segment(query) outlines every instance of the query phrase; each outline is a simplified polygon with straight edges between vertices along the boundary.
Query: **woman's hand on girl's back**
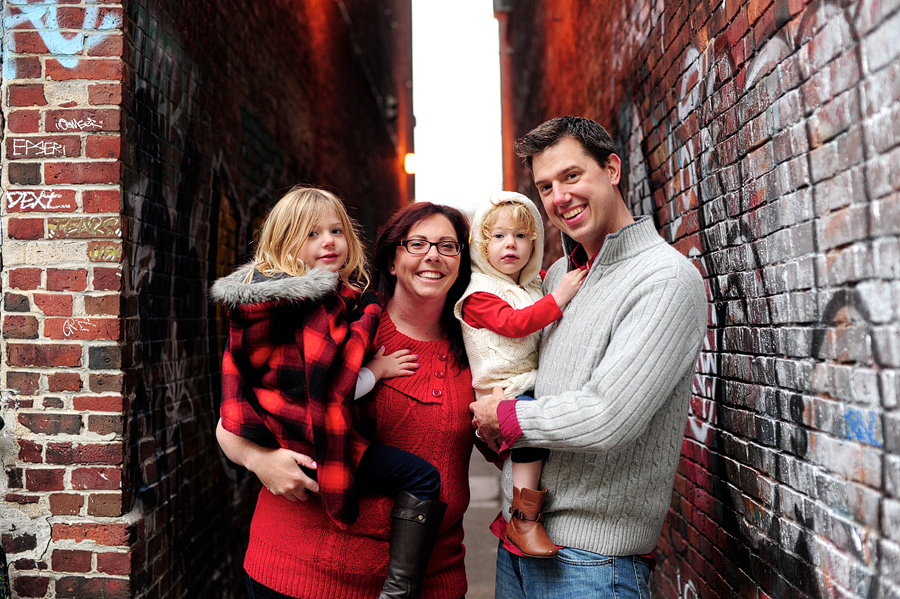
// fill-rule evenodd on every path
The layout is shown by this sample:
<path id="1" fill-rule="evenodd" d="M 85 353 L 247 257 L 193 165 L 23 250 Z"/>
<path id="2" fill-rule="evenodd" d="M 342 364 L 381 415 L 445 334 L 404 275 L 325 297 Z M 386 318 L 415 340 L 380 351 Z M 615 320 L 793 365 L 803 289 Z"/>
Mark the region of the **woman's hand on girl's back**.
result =
<path id="1" fill-rule="evenodd" d="M 217 425 L 216 436 L 220 446 L 225 454 L 231 461 L 244 467 L 255 474 L 271 493 L 281 495 L 292 501 L 300 500 L 305 501 L 310 493 L 317 493 L 319 489 L 318 483 L 303 472 L 300 466 L 310 469 L 316 469 L 316 463 L 311 457 L 289 450 L 281 448 L 274 449 L 263 447 L 248 439 L 239 436 L 225 429 L 220 419 Z"/>
<path id="2" fill-rule="evenodd" d="M 291 501 L 304 501 L 308 499 L 310 493 L 317 493 L 319 489 L 318 483 L 304 473 L 300 466 L 310 469 L 316 469 L 316 463 L 311 457 L 283 448 L 277 448 L 273 449 L 260 447 L 258 452 L 254 453 L 248 463 L 248 469 L 252 471 L 272 494 L 282 496 Z"/>

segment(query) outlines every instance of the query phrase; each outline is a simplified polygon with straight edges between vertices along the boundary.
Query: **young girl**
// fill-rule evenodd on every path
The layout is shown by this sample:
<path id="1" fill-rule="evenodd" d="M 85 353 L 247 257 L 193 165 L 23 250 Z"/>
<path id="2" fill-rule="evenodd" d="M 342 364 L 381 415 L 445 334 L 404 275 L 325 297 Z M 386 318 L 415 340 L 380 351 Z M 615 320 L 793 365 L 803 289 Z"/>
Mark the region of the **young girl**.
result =
<path id="1" fill-rule="evenodd" d="M 315 457 L 317 469 L 306 473 L 317 478 L 325 511 L 341 528 L 353 523 L 359 514 L 358 492 L 397 496 L 392 514 L 391 548 L 388 577 L 380 598 L 416 597 L 428 561 L 446 505 L 439 501 L 440 476 L 430 463 L 412 454 L 364 439 L 355 429 L 352 401 L 370 391 L 378 378 L 411 375 L 418 366 L 415 356 L 404 350 L 385 356 L 381 349 L 367 365 L 368 377 L 359 377 L 365 355 L 370 352 L 382 311 L 375 294 L 358 292 L 368 282 L 362 245 L 340 199 L 321 189 L 295 187 L 276 204 L 260 229 L 253 261 L 212 285 L 212 298 L 226 305 L 230 321 L 229 344 L 223 359 L 223 401 L 219 415 L 225 430 L 267 446 L 276 445 Z"/>
<path id="2" fill-rule="evenodd" d="M 543 228 L 541 217 L 533 202 L 519 193 L 501 192 L 491 196 L 476 212 L 471 232 L 472 277 L 470 284 L 455 308 L 456 316 L 463 322 L 463 333 L 477 399 L 491 394 L 494 387 L 501 387 L 507 397 L 531 393 L 536 378 L 540 330 L 562 316 L 561 310 L 573 297 L 584 281 L 586 270 L 568 272 L 554 291 L 546 296 L 542 296 L 540 267 L 542 262 Z M 506 536 L 523 554 L 535 557 L 551 557 L 557 555 L 557 547 L 550 540 L 540 521 L 546 489 L 539 489 L 542 464 L 548 453 L 546 449 L 518 448 L 512 450 L 513 501 Z M 520 399 L 534 399 L 523 395 Z"/>

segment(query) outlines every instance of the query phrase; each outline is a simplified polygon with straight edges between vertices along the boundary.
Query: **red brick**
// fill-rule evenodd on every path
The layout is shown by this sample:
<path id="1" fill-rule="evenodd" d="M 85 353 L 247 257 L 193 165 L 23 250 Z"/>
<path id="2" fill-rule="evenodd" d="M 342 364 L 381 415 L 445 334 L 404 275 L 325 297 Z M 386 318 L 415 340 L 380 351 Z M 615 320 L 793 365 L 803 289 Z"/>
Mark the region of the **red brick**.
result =
<path id="1" fill-rule="evenodd" d="M 11 366 L 57 367 L 81 367 L 82 345 L 41 344 L 10 343 L 7 347 L 8 363 Z"/>
<path id="2" fill-rule="evenodd" d="M 18 535 L 3 533 L 0 537 L 0 544 L 5 551 L 12 554 L 22 553 L 33 550 L 37 547 L 37 541 L 35 536 L 29 533 L 25 533 Z"/>
<path id="3" fill-rule="evenodd" d="M 105 315 L 118 316 L 120 313 L 120 295 L 105 295 L 100 297 L 94 296 L 84 296 L 86 314 L 91 315 Z"/>
<path id="4" fill-rule="evenodd" d="M 94 135 L 86 138 L 86 145 L 85 150 L 87 158 L 116 159 L 120 158 L 121 152 L 121 138 L 117 135 Z"/>
<path id="5" fill-rule="evenodd" d="M 89 390 L 96 393 L 121 393 L 123 390 L 123 380 L 124 378 L 122 374 L 89 374 Z"/>
<path id="6" fill-rule="evenodd" d="M 47 185 L 64 184 L 109 184 L 121 182 L 121 164 L 117 162 L 46 162 L 44 166 L 44 178 Z"/>
<path id="7" fill-rule="evenodd" d="M 36 289 L 41 285 L 42 269 L 38 268 L 20 268 L 10 270 L 9 277 L 9 284 L 11 288 L 31 290 Z"/>
<path id="8" fill-rule="evenodd" d="M 43 106 L 47 105 L 47 101 L 44 94 L 44 86 L 40 84 L 14 84 L 9 86 L 9 107 L 16 107 Z"/>
<path id="9" fill-rule="evenodd" d="M 119 575 L 127 575 L 131 573 L 131 553 L 106 552 L 102 553 L 97 553 L 97 570 L 106 574 Z"/>
<path id="10" fill-rule="evenodd" d="M 44 322 L 44 337 L 57 340 L 70 339 L 87 340 L 98 339 L 118 341 L 120 336 L 120 319 L 106 318 L 83 318 L 79 317 L 66 319 L 60 318 L 47 318 Z"/>
<path id="11" fill-rule="evenodd" d="M 28 315 L 5 315 L 3 322 L 3 337 L 9 339 L 36 339 L 38 336 L 38 322 L 36 317 Z"/>
<path id="12" fill-rule="evenodd" d="M 120 119 L 121 111 L 117 109 L 82 109 L 65 109 L 47 110 L 46 115 L 46 131 L 51 132 L 79 132 L 88 133 L 100 131 L 118 132 L 120 128 Z"/>
<path id="13" fill-rule="evenodd" d="M 16 110 L 10 112 L 7 123 L 11 133 L 25 134 L 30 133 L 39 133 L 41 130 L 41 112 L 36 110 Z"/>
<path id="14" fill-rule="evenodd" d="M 87 213 L 97 213 L 108 212 L 119 213 L 121 210 L 121 195 L 118 189 L 112 189 L 110 190 L 87 190 L 83 192 L 83 210 Z"/>
<path id="15" fill-rule="evenodd" d="M 46 316 L 71 316 L 73 312 L 73 296 L 68 294 L 56 294 L 35 292 L 32 297 L 35 304 Z"/>
<path id="16" fill-rule="evenodd" d="M 19 439 L 19 460 L 28 463 L 43 463 L 43 445 L 23 439 Z"/>
<path id="17" fill-rule="evenodd" d="M 13 31 L 13 45 L 16 53 L 23 54 L 49 54 L 49 51 L 39 32 L 35 31 Z"/>
<path id="18" fill-rule="evenodd" d="M 123 457 L 123 448 L 121 443 L 90 443 L 80 444 L 52 442 L 47 445 L 46 452 L 46 460 L 47 464 L 68 465 L 76 464 L 85 465 L 110 465 L 121 464 Z"/>
<path id="19" fill-rule="evenodd" d="M 32 56 L 12 58 L 13 69 L 16 74 L 16 78 L 20 80 L 35 79 L 40 79 L 42 74 L 42 70 L 40 58 Z"/>
<path id="20" fill-rule="evenodd" d="M 60 28 L 71 29 L 81 29 L 91 25 L 85 22 L 85 9 L 80 7 L 60 7 L 56 9 L 56 18 Z"/>
<path id="21" fill-rule="evenodd" d="M 47 79 L 58 81 L 69 80 L 103 80 L 122 81 L 123 63 L 120 59 L 107 59 L 103 58 L 91 59 L 82 58 L 76 66 L 72 68 L 65 67 L 57 59 L 48 59 L 45 64 Z"/>
<path id="22" fill-rule="evenodd" d="M 42 404 L 45 408 L 58 410 L 59 409 L 63 409 L 65 406 L 64 402 L 58 397 L 49 396 L 45 396 L 42 401 Z"/>
<path id="23" fill-rule="evenodd" d="M 25 472 L 25 477 L 26 489 L 33 492 L 48 491 L 56 491 L 65 489 L 63 480 L 65 469 L 40 469 L 28 468 Z"/>
<path id="24" fill-rule="evenodd" d="M 101 597 L 105 599 L 128 599 L 132 597 L 129 581 L 124 579 L 70 576 L 59 578 L 55 586 L 57 599 L 77 599 Z"/>
<path id="25" fill-rule="evenodd" d="M 68 493 L 54 493 L 49 496 L 49 500 L 50 510 L 53 515 L 75 515 L 79 514 L 84 503 L 84 495 Z"/>
<path id="26" fill-rule="evenodd" d="M 39 385 L 40 377 L 39 373 L 31 372 L 12 371 L 7 373 L 7 378 L 6 387 L 16 389 L 19 395 L 35 395 L 39 389 Z"/>
<path id="27" fill-rule="evenodd" d="M 53 541 L 72 540 L 78 542 L 88 540 L 92 540 L 101 545 L 115 546 L 128 545 L 128 525 L 123 523 L 109 524 L 102 524 L 83 522 L 70 524 L 64 523 L 56 523 L 52 525 L 52 537 Z"/>
<path id="28" fill-rule="evenodd" d="M 88 504 L 88 514 L 93 516 L 108 517 L 117 517 L 122 515 L 122 498 L 121 493 L 98 493 L 89 495 Z"/>
<path id="29" fill-rule="evenodd" d="M 40 218 L 9 218 L 7 230 L 10 238 L 14 239 L 31 240 L 42 239 L 44 236 L 44 219 Z"/>
<path id="30" fill-rule="evenodd" d="M 121 289 L 121 270 L 118 268 L 107 268 L 95 267 L 93 275 L 93 288 L 97 291 L 117 291 Z"/>
<path id="31" fill-rule="evenodd" d="M 14 592 L 20 597 L 26 598 L 37 597 L 44 597 L 47 595 L 50 579 L 45 577 L 19 575 L 15 577 L 13 584 Z"/>
<path id="32" fill-rule="evenodd" d="M 122 416 L 118 415 L 114 416 L 110 415 L 99 415 L 91 414 L 88 418 L 88 430 L 99 435 L 106 435 L 111 434 L 118 435 L 122 435 L 124 429 Z"/>
<path id="33" fill-rule="evenodd" d="M 123 53 L 123 48 L 124 36 L 106 33 L 103 34 L 88 36 L 89 43 L 86 44 L 89 56 L 121 57 Z"/>
<path id="34" fill-rule="evenodd" d="M 81 376 L 78 372 L 56 372 L 48 375 L 48 383 L 49 391 L 53 393 L 71 391 L 79 391 L 83 388 Z"/>
<path id="35" fill-rule="evenodd" d="M 34 433 L 46 435 L 69 434 L 79 434 L 81 430 L 81 416 L 74 414 L 62 414 L 56 413 L 45 412 L 41 413 L 20 413 L 18 416 L 18 422 Z"/>
<path id="36" fill-rule="evenodd" d="M 80 411 L 103 412 L 121 412 L 123 409 L 123 398 L 120 396 L 102 396 L 100 397 L 92 396 L 73 397 L 73 405 L 74 409 Z"/>
<path id="37" fill-rule="evenodd" d="M 9 493 L 4 496 L 4 498 L 7 502 L 20 504 L 21 505 L 35 504 L 40 501 L 40 497 L 36 495 L 27 495 L 16 493 Z"/>
<path id="38" fill-rule="evenodd" d="M 76 269 L 74 270 L 49 268 L 47 274 L 47 289 L 50 291 L 85 291 L 87 287 L 87 271 L 83 269 Z"/>
<path id="39" fill-rule="evenodd" d="M 11 159 L 24 159 L 58 157 L 79 157 L 81 153 L 81 141 L 78 136 L 68 135 L 52 135 L 39 137 L 15 137 L 7 139 L 7 157 Z"/>
<path id="40" fill-rule="evenodd" d="M 52 567 L 55 572 L 87 572 L 91 570 L 93 552 L 80 550 L 74 550 L 56 549 L 52 551 L 51 562 Z"/>
<path id="41" fill-rule="evenodd" d="M 88 97 L 90 105 L 118 105 L 122 104 L 122 88 L 121 84 L 96 84 L 88 86 Z"/>
<path id="42" fill-rule="evenodd" d="M 16 189 L 7 191 L 7 211 L 12 212 L 71 212 L 76 210 L 77 206 L 75 198 L 75 191 L 71 189 Z"/>
<path id="43" fill-rule="evenodd" d="M 77 468 L 72 471 L 71 480 L 72 488 L 78 490 L 121 490 L 121 470 L 116 468 Z"/>

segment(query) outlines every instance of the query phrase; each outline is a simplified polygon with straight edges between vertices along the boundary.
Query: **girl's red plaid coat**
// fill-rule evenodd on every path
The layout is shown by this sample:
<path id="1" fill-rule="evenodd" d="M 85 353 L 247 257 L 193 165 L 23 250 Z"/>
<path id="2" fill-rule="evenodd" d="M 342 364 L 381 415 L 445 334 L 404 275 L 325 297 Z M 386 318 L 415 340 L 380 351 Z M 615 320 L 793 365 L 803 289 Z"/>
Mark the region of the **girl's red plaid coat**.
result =
<path id="1" fill-rule="evenodd" d="M 342 283 L 337 274 L 323 269 L 314 269 L 301 276 L 267 277 L 255 270 L 249 283 L 244 282 L 253 265 L 247 265 L 212 285 L 211 297 L 227 307 L 230 325 L 228 346 L 224 353 L 222 374 L 223 398 L 220 414 L 225 430 L 267 446 L 276 445 L 315 457 L 320 494 L 327 513 L 336 523 L 343 526 L 353 523 L 358 515 L 358 497 L 352 473 L 369 443 L 356 432 L 352 403 L 359 370 L 373 342 L 381 314 L 379 303 L 365 305 L 358 319 L 353 318 L 359 294 Z"/>

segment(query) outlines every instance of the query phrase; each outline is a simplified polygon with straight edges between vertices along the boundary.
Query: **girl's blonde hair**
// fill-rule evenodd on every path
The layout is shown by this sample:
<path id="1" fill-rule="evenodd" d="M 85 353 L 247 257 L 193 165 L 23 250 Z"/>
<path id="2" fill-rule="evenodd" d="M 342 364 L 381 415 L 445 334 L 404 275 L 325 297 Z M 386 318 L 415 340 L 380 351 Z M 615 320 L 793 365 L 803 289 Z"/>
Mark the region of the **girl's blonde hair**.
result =
<path id="1" fill-rule="evenodd" d="M 255 268 L 268 277 L 282 272 L 292 276 L 304 275 L 310 268 L 298 258 L 299 252 L 311 232 L 322 219 L 330 207 L 336 214 L 344 230 L 348 246 L 348 259 L 338 272 L 344 283 L 362 289 L 366 288 L 370 281 L 366 268 L 366 259 L 356 223 L 349 216 L 341 200 L 334 194 L 325 190 L 297 185 L 278 201 L 257 232 L 256 247 L 254 254 Z"/>
<path id="2" fill-rule="evenodd" d="M 537 223 L 531 211 L 525 206 L 518 202 L 501 200 L 497 203 L 485 214 L 481 224 L 481 241 L 478 249 L 486 260 L 489 260 L 488 253 L 488 248 L 491 232 L 502 210 L 507 210 L 516 226 L 521 227 L 528 238 L 535 241 L 538 237 Z"/>

